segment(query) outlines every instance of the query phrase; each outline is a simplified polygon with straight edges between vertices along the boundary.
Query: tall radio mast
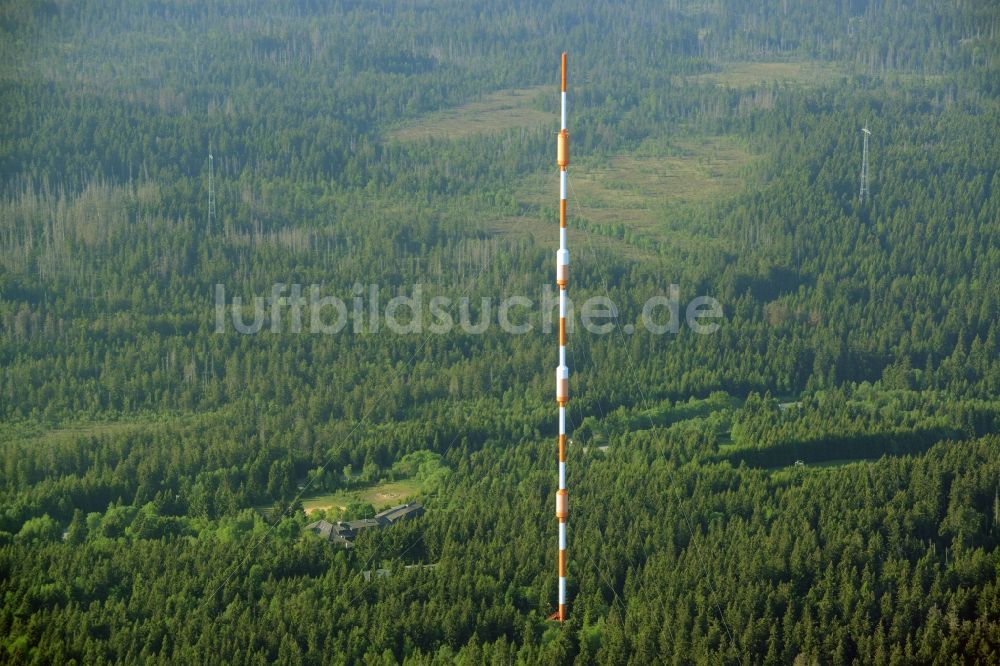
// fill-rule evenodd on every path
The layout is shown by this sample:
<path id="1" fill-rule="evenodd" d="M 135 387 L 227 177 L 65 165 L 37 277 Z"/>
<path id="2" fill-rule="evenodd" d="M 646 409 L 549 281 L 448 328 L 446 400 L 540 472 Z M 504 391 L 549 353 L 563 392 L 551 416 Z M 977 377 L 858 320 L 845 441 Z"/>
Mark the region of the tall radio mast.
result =
<path id="1" fill-rule="evenodd" d="M 568 392 L 569 369 L 566 358 L 566 325 L 569 252 L 567 248 L 567 169 L 569 162 L 569 134 L 567 130 L 567 56 L 565 51 L 562 55 L 561 95 L 561 130 L 558 135 L 557 148 L 557 163 L 560 169 L 560 245 L 557 253 L 556 280 L 559 290 L 559 363 L 556 373 L 556 398 L 559 406 L 558 465 L 558 489 L 556 495 L 556 515 L 559 527 L 558 578 L 558 610 L 555 615 L 559 622 L 564 622 L 566 615 L 566 525 L 568 514 L 568 496 L 566 486 L 566 405 L 569 399 Z"/>

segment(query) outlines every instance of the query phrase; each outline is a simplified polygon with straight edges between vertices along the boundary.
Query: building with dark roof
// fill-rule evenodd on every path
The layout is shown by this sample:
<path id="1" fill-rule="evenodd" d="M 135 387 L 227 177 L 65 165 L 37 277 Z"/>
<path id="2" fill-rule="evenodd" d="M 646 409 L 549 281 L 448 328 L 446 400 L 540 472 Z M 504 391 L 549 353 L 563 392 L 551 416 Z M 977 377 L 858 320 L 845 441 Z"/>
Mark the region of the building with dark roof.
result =
<path id="1" fill-rule="evenodd" d="M 307 525 L 306 529 L 318 535 L 319 537 L 348 549 L 354 546 L 353 541 L 358 535 L 367 530 L 378 529 L 390 526 L 398 522 L 418 517 L 424 513 L 424 508 L 418 503 L 412 502 L 381 511 L 372 518 L 366 518 L 349 521 L 339 521 L 332 523 L 326 520 L 318 520 Z"/>
<path id="2" fill-rule="evenodd" d="M 423 515 L 424 509 L 421 504 L 414 502 L 408 503 L 385 510 L 375 515 L 375 520 L 384 521 L 389 524 L 393 524 L 400 521 L 415 518 Z"/>
<path id="3" fill-rule="evenodd" d="M 347 523 L 340 522 L 334 523 L 324 520 L 319 520 L 307 525 L 306 529 L 316 534 L 320 537 L 348 549 L 353 547 L 353 540 L 356 536 Z"/>
<path id="4" fill-rule="evenodd" d="M 356 535 L 370 529 L 378 529 L 386 525 L 377 519 L 365 518 L 349 521 L 346 523 L 347 527 Z"/>

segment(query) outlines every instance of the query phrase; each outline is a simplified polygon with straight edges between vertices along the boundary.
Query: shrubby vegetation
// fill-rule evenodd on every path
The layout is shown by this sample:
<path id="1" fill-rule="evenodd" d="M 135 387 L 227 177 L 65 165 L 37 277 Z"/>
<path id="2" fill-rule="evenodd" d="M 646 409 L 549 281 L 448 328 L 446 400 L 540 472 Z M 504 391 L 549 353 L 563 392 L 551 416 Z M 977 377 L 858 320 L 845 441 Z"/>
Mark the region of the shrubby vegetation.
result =
<path id="1" fill-rule="evenodd" d="M 376 2 L 72 3 L 8 2 L 0 11 L 0 533 L 0 660 L 16 663 L 192 662 L 243 663 L 943 663 L 1000 660 L 1000 438 L 1000 248 L 998 11 L 987 2 L 709 3 L 407 3 Z M 554 186 L 552 127 L 491 128 L 453 139 L 393 139 L 399 125 L 509 89 L 555 84 L 558 49 L 572 46 L 574 156 L 596 162 L 639 149 L 685 156 L 680 139 L 723 136 L 752 154 L 738 192 L 666 210 L 654 227 L 572 217 L 573 299 L 606 294 L 619 308 L 621 324 L 636 322 L 647 298 L 678 282 L 684 302 L 701 293 L 719 298 L 726 316 L 718 333 L 572 335 L 570 622 L 547 623 L 555 599 L 553 337 L 536 316 L 532 333 L 324 334 L 215 332 L 214 285 L 244 298 L 269 294 L 274 283 L 318 284 L 343 297 L 359 284 L 377 284 L 387 298 L 422 282 L 427 293 L 478 298 L 538 293 L 551 279 L 556 207 L 536 204 L 533 191 Z M 303 532 L 302 498 L 403 478 L 419 479 L 427 515 L 359 538 L 350 553 Z M 827 75 L 806 85 L 768 81 L 720 86 L 732 60 L 813 66 Z M 861 125 L 872 126 L 872 199 L 857 201 Z M 207 224 L 208 150 L 214 154 L 218 218 Z M 496 220 L 517 220 L 528 233 L 499 235 Z M 555 94 L 531 102 L 556 119 Z M 384 507 L 349 505 L 349 518 Z M 362 571 L 390 570 L 366 583 Z"/>

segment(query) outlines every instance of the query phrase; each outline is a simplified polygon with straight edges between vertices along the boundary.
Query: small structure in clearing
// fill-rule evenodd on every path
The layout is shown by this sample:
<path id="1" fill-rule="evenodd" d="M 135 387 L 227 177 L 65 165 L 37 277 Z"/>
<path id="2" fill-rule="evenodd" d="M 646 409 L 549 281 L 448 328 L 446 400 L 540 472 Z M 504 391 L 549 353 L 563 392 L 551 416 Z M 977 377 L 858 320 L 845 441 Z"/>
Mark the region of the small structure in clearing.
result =
<path id="1" fill-rule="evenodd" d="M 338 521 L 334 523 L 324 520 L 315 521 L 307 525 L 306 529 L 331 542 L 347 549 L 353 548 L 355 538 L 364 531 L 372 529 L 381 529 L 402 521 L 415 518 L 425 513 L 422 505 L 416 502 L 411 502 L 379 512 L 372 518 L 366 518 L 349 521 Z"/>

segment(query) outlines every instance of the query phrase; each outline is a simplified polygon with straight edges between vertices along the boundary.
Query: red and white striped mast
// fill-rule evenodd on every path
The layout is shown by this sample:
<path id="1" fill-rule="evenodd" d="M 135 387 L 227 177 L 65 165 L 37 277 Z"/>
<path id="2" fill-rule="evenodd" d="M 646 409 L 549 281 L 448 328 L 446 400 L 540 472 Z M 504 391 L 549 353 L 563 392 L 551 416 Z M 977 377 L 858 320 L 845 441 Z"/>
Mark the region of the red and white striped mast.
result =
<path id="1" fill-rule="evenodd" d="M 569 135 L 567 128 L 567 56 L 564 51 L 561 62 L 561 130 L 558 135 L 557 150 L 557 162 L 560 169 L 560 244 L 557 252 L 556 281 L 559 288 L 559 363 L 556 373 L 556 398 L 559 406 L 558 467 L 558 489 L 556 495 L 556 515 L 559 524 L 558 587 L 558 610 L 555 618 L 562 623 L 566 617 L 566 525 L 568 514 L 568 496 L 566 486 L 566 405 L 569 399 L 568 390 L 569 370 L 566 357 L 567 331 L 566 319 L 569 254 L 567 247 L 567 169 L 569 162 Z"/>

